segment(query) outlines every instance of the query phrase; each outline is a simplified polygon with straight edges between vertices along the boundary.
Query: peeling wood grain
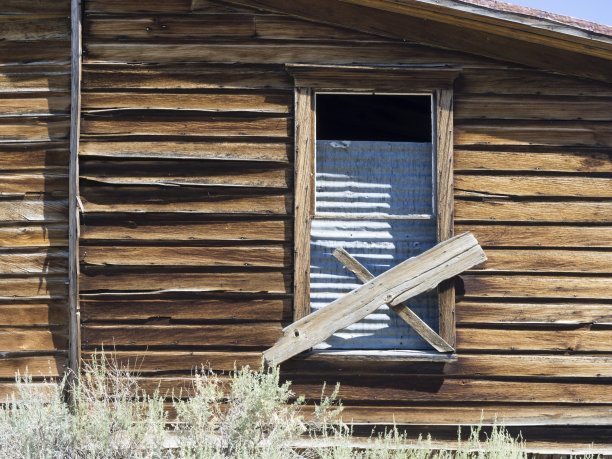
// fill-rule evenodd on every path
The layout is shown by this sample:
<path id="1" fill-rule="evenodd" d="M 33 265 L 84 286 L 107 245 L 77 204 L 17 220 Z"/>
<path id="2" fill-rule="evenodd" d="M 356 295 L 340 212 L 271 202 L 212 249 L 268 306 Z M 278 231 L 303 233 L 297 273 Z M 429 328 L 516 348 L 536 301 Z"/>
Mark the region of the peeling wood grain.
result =
<path id="1" fill-rule="evenodd" d="M 7 351 L 42 351 L 63 350 L 67 348 L 68 341 L 67 336 L 67 332 L 66 328 L 54 329 L 24 328 L 6 328 L 2 327 L 0 330 L 0 349 Z"/>
<path id="2" fill-rule="evenodd" d="M 464 328 L 457 328 L 457 344 L 458 352 L 464 352 L 469 350 L 524 351 L 538 351 L 542 352 L 549 351 L 594 352 L 612 352 L 612 333 L 608 330 L 592 330 L 588 328 L 583 328 L 575 330 L 535 330 L 531 329 L 525 330 L 504 329 Z"/>
<path id="3" fill-rule="evenodd" d="M 474 201 L 465 201 L 458 199 L 455 203 L 455 221 L 463 223 L 471 221 L 528 222 L 569 223 L 612 223 L 612 202 L 565 202 L 561 201 L 547 202 L 522 202 L 495 200 L 482 202 Z"/>
<path id="4" fill-rule="evenodd" d="M 4 226 L 0 227 L 0 246 L 5 248 L 38 247 L 64 247 L 68 245 L 68 231 L 67 226 L 48 224 L 31 225 L 23 222 L 13 227 Z"/>
<path id="5" fill-rule="evenodd" d="M 165 141 L 147 142 L 92 141 L 81 141 L 79 155 L 83 157 L 149 158 L 174 160 L 181 159 L 256 161 L 268 161 L 284 163 L 289 163 L 293 161 L 292 146 L 284 143 L 259 143 L 225 142 L 181 141 L 169 142 Z"/>
<path id="6" fill-rule="evenodd" d="M 283 268 L 291 265 L 292 252 L 288 247 L 278 246 L 241 246 L 211 247 L 160 247 L 90 246 L 82 246 L 80 250 L 80 262 L 85 265 L 84 268 L 91 266 L 186 266 L 201 267 L 212 266 L 241 267 L 274 267 Z M 0 264 L 2 259 L 0 254 Z"/>
<path id="7" fill-rule="evenodd" d="M 85 92 L 82 97 L 83 109 L 85 113 L 94 111 L 105 110 L 193 110 L 208 112 L 248 112 L 285 114 L 291 112 L 292 99 L 290 94 L 286 92 L 242 92 L 197 94 L 169 93 L 142 93 L 114 92 L 110 93 L 98 92 Z"/>
<path id="8" fill-rule="evenodd" d="M 67 272 L 68 258 L 68 254 L 66 250 L 58 249 L 38 249 L 34 251 L 20 252 L 12 252 L 0 251 L 0 275 L 4 275 L 8 274 L 15 275 L 61 274 Z"/>
<path id="9" fill-rule="evenodd" d="M 106 271 L 97 275 L 86 273 L 81 273 L 81 294 L 98 291 L 115 292 L 204 292 L 208 291 L 231 292 L 251 292 L 290 293 L 290 276 L 281 272 L 257 272 L 241 271 L 237 272 L 179 273 L 112 273 Z"/>
<path id="10" fill-rule="evenodd" d="M 595 251 L 553 250 L 510 250 L 488 249 L 487 254 L 487 261 L 482 265 L 478 266 L 475 270 L 494 271 L 500 271 L 566 273 L 593 273 L 612 274 L 612 252 Z"/>
<path id="11" fill-rule="evenodd" d="M 475 301 L 464 300 L 457 303 L 457 324 L 532 324 L 548 325 L 559 324 L 599 324 L 612 325 L 612 307 L 606 304 L 588 303 L 564 303 L 556 302 L 534 303 L 510 303 Z"/>
<path id="12" fill-rule="evenodd" d="M 21 201 L 0 201 L 0 212 L 3 222 L 7 223 L 12 222 L 65 222 L 67 219 L 67 203 L 64 201 L 35 201 L 23 200 Z"/>
<path id="13" fill-rule="evenodd" d="M 106 119 L 102 117 L 90 118 L 86 117 L 82 121 L 82 132 L 84 136 L 99 135 L 107 136 L 136 135 L 154 136 L 165 135 L 188 136 L 194 135 L 201 136 L 216 136 L 237 137 L 252 136 L 285 138 L 290 136 L 291 119 L 274 117 L 247 117 L 233 118 L 225 116 L 219 117 L 202 115 L 198 117 L 182 118 L 169 116 L 156 118 L 152 116 L 146 117 L 142 120 L 134 119 L 120 119 L 112 118 Z"/>
<path id="14" fill-rule="evenodd" d="M 217 346 L 240 347 L 262 347 L 271 345 L 281 335 L 281 328 L 280 323 L 252 323 L 248 324 L 192 325 L 178 325 L 160 326 L 148 325 L 144 326 L 132 325 L 127 326 L 115 325 L 82 325 L 82 345 L 88 347 L 99 346 L 186 346 Z"/>
<path id="15" fill-rule="evenodd" d="M 289 298 L 268 298 L 260 296 L 244 295 L 240 297 L 233 296 L 202 298 L 189 300 L 175 299 L 169 299 L 149 300 L 136 298 L 119 300 L 103 300 L 87 299 L 81 301 L 82 321 L 89 321 L 147 320 L 167 317 L 174 321 L 179 320 L 191 321 L 196 320 L 246 320 L 269 321 L 282 321 L 290 316 L 292 302 Z"/>
<path id="16" fill-rule="evenodd" d="M 527 176 L 517 174 L 509 176 L 489 175 L 471 175 L 455 174 L 455 196 L 459 197 L 482 196 L 505 196 L 514 197 L 519 196 L 542 197 L 564 197 L 581 198 L 585 197 L 602 198 L 612 198 L 612 178 L 587 177 Z"/>
<path id="17" fill-rule="evenodd" d="M 14 302 L 0 305 L 0 326 L 27 326 L 36 325 L 59 326 L 67 327 L 68 317 L 68 309 L 66 304 L 61 302 L 28 303 Z"/>
<path id="18" fill-rule="evenodd" d="M 484 247 L 529 247 L 548 248 L 555 247 L 578 248 L 612 248 L 612 226 L 553 226 L 549 225 L 539 226 L 520 224 L 485 224 L 455 223 L 455 232 L 460 233 L 468 231 L 473 232 L 480 244 Z"/>
<path id="19" fill-rule="evenodd" d="M 543 275 L 487 275 L 465 274 L 461 277 L 464 284 L 466 297 L 482 297 L 489 298 L 493 297 L 506 298 L 555 298 L 578 299 L 612 299 L 612 277 L 578 277 Z"/>
<path id="20" fill-rule="evenodd" d="M 492 151 L 474 151 L 459 149 L 455 149 L 455 172 L 474 171 L 505 171 L 520 172 L 527 171 L 532 172 L 607 173 L 612 172 L 612 160 L 609 154 L 603 152 L 575 151 L 568 149 L 564 151 L 560 149 L 554 152 L 509 152 L 496 150 Z"/>
<path id="21" fill-rule="evenodd" d="M 141 241 L 276 241 L 290 241 L 292 236 L 292 224 L 287 220 L 256 220 L 216 221 L 212 220 L 200 222 L 179 222 L 175 224 L 165 223 L 141 223 L 126 221 L 113 224 L 112 220 L 102 224 L 86 224 L 82 226 L 81 240 L 85 241 L 106 240 Z"/>

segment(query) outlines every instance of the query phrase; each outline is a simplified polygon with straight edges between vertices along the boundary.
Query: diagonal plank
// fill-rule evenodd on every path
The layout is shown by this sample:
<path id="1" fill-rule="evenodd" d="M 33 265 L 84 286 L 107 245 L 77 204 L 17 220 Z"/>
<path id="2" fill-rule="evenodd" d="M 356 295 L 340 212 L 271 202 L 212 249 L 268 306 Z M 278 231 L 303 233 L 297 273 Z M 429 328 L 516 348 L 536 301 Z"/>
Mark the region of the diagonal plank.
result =
<path id="1" fill-rule="evenodd" d="M 449 344 L 412 311 L 407 305 L 401 303 L 394 306 L 388 306 L 399 315 L 409 326 L 439 352 L 454 352 L 454 348 Z M 361 282 L 366 283 L 375 277 L 362 265 L 343 248 L 338 248 L 333 252 L 333 256 L 356 276 Z"/>
<path id="2" fill-rule="evenodd" d="M 410 298 L 434 288 L 442 281 L 450 278 L 486 260 L 486 256 L 473 235 L 468 232 L 441 243 L 420 255 L 407 260 L 322 308 L 293 323 L 283 330 L 283 336 L 270 348 L 263 353 L 265 359 L 268 364 L 279 364 L 323 341 L 336 332 L 360 320 L 373 312 L 384 304 L 395 306 Z"/>

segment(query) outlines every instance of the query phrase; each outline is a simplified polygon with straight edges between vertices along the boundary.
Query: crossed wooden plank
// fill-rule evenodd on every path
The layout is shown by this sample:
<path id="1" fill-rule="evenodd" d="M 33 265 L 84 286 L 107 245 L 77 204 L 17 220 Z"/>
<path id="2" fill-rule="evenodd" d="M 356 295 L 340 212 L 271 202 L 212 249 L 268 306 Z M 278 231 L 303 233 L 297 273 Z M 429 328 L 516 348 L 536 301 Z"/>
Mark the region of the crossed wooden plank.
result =
<path id="1" fill-rule="evenodd" d="M 268 364 L 279 364 L 323 341 L 336 332 L 360 320 L 373 312 L 385 303 L 394 308 L 404 301 L 417 295 L 436 288 L 439 283 L 485 261 L 486 257 L 474 236 L 470 233 L 464 233 L 441 243 L 422 254 L 405 261 L 377 277 L 373 277 L 357 288 L 326 306 L 306 316 L 283 329 L 283 335 L 274 345 L 263 353 L 265 359 Z"/>
<path id="2" fill-rule="evenodd" d="M 397 313 L 397 314 L 435 349 L 440 352 L 453 352 L 454 348 L 432 329 L 421 319 L 404 303 L 393 305 L 388 306 Z M 375 277 L 362 265 L 345 250 L 343 248 L 339 248 L 334 251 L 333 256 L 339 261 L 357 277 L 363 283 L 367 282 Z"/>

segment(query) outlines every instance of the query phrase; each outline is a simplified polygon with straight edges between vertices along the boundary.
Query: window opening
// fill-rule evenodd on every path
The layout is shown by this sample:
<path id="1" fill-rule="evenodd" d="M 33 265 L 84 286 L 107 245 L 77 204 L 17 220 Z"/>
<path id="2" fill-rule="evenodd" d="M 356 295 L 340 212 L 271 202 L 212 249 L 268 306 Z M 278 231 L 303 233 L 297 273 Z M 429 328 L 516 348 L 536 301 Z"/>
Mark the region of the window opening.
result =
<path id="1" fill-rule="evenodd" d="M 407 258 L 417 255 L 434 246 L 438 242 L 435 211 L 434 158 L 432 140 L 432 99 L 429 95 L 316 94 L 315 208 L 310 235 L 310 308 L 314 312 L 362 284 L 331 255 L 336 247 L 343 247 L 376 277 Z M 381 349 L 431 349 L 430 345 L 410 328 L 395 312 L 384 306 L 362 320 L 336 333 L 315 348 L 364 350 Z M 409 307 L 434 330 L 438 330 L 438 298 L 435 291 L 409 300 Z"/>

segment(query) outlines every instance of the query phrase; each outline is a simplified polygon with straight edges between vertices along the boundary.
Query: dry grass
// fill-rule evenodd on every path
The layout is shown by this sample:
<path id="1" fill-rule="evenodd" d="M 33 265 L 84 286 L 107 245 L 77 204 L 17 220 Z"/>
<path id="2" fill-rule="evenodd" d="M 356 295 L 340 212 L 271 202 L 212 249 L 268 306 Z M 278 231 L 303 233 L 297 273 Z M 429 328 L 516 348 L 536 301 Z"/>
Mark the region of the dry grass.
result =
<path id="1" fill-rule="evenodd" d="M 173 403 L 177 416 L 171 423 L 164 409 L 165 397 L 157 392 L 149 394 L 139 388 L 134 373 L 115 365 L 102 354 L 93 359 L 69 390 L 72 405 L 65 400 L 66 379 L 60 382 L 50 396 L 42 396 L 37 386 L 30 378 L 17 376 L 18 392 L 6 400 L 0 412 L 0 457 L 9 458 L 226 458 L 320 458 L 325 459 L 482 458 L 518 459 L 527 457 L 524 443 L 519 439 L 513 439 L 500 425 L 494 428 L 486 441 L 480 441 L 480 428 L 474 428 L 468 441 L 458 443 L 452 451 L 432 451 L 427 438 L 411 446 L 397 428 L 368 441 L 364 448 L 355 448 L 349 427 L 337 420 L 343 406 L 334 399 L 337 389 L 331 397 L 323 397 L 315 409 L 315 414 L 307 419 L 303 414 L 304 399 L 296 399 L 290 389 L 290 383 L 279 384 L 279 368 L 252 370 L 247 367 L 233 372 L 228 382 L 209 372 L 202 371 L 195 374 L 193 395 L 185 400 L 178 393 Z"/>

